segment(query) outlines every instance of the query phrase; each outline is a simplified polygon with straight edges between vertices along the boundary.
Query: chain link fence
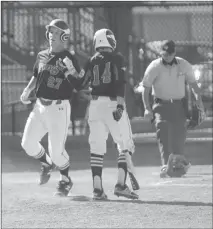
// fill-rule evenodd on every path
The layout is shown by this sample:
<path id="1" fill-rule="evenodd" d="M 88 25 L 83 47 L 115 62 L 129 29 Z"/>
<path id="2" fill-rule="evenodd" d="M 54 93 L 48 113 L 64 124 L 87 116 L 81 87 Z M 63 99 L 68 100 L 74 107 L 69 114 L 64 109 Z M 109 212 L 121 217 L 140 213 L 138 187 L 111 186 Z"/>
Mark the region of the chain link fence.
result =
<path id="1" fill-rule="evenodd" d="M 97 28 L 108 27 L 109 24 L 105 16 L 103 7 L 56 7 L 53 3 L 51 7 L 26 7 L 19 2 L 11 3 L 5 1 L 2 5 L 1 29 L 2 31 L 1 37 L 2 45 L 2 86 L 1 91 L 2 113 L 5 119 L 3 121 L 5 129 L 22 130 L 27 116 L 31 108 L 16 103 L 20 96 L 21 92 L 31 76 L 32 72 L 32 67 L 38 52 L 48 46 L 45 36 L 45 26 L 52 20 L 56 18 L 62 18 L 70 24 L 71 34 L 69 45 L 70 50 L 75 49 L 82 67 L 87 57 L 92 55 L 93 51 L 92 41 L 94 33 Z M 177 55 L 186 59 L 192 64 L 199 84 L 202 90 L 202 94 L 208 114 L 212 116 L 212 59 L 213 55 L 212 48 L 212 2 L 194 3 L 181 3 L 167 2 L 165 5 L 153 2 L 145 6 L 132 8 L 132 31 L 129 31 L 129 40 L 125 42 L 129 48 L 128 61 L 128 65 L 130 84 L 133 88 L 142 79 L 145 69 L 151 61 L 159 56 L 158 50 L 161 41 L 167 39 L 171 39 L 175 41 L 177 45 Z M 140 96 L 131 91 L 126 96 L 132 98 L 131 109 L 132 113 L 129 117 L 143 116 L 143 105 Z M 75 115 L 82 119 L 85 115 L 87 103 L 83 98 L 81 94 L 76 94 L 72 102 L 76 107 L 72 110 L 76 110 Z M 141 3 L 135 2 L 135 4 L 143 4 Z"/>
<path id="2" fill-rule="evenodd" d="M 166 6 L 157 6 L 153 5 L 148 7 L 137 7 L 133 8 L 133 32 L 129 39 L 129 72 L 136 86 L 141 81 L 146 68 L 151 61 L 159 57 L 159 50 L 162 40 L 174 40 L 176 44 L 176 51 L 177 55 L 189 61 L 193 66 L 198 84 L 201 89 L 201 91 L 207 113 L 208 116 L 212 116 L 212 101 L 213 93 L 212 70 L 212 61 L 213 57 L 212 44 L 212 3 L 208 2 L 204 2 L 199 4 L 176 3 L 175 6 L 171 3 L 167 2 Z M 139 100 L 137 104 L 141 103 L 141 95 L 136 95 L 136 101 Z M 143 112 L 143 106 L 141 109 L 136 115 L 140 116 Z"/>
<path id="3" fill-rule="evenodd" d="M 9 47 L 20 51 L 21 52 L 35 57 L 36 53 L 43 49 L 47 47 L 48 45 L 45 35 L 45 27 L 51 21 L 56 18 L 60 18 L 66 21 L 70 25 L 71 33 L 70 41 L 69 46 L 79 52 L 83 53 L 87 55 L 92 53 L 92 47 L 91 42 L 93 38 L 94 30 L 95 10 L 92 8 L 71 8 L 73 7 L 65 8 L 25 8 L 21 4 L 17 2 L 16 5 L 8 7 L 6 6 L 2 8 L 2 16 L 1 20 L 2 28 L 2 43 L 9 45 Z"/>
<path id="4" fill-rule="evenodd" d="M 2 10 L 1 25 L 2 31 L 1 38 L 3 50 L 3 59 L 1 71 L 2 79 L 1 95 L 2 113 L 2 132 L 12 133 L 22 132 L 28 115 L 32 108 L 33 104 L 28 106 L 21 104 L 19 100 L 21 94 L 24 88 L 27 84 L 32 75 L 32 67 L 38 52 L 48 47 L 48 43 L 45 36 L 46 31 L 45 26 L 51 22 L 54 18 L 60 18 L 68 22 L 71 30 L 71 34 L 68 46 L 70 50 L 75 50 L 79 58 L 80 64 L 83 65 L 85 61 L 93 52 L 92 41 L 95 30 L 95 25 L 94 21 L 102 23 L 103 18 L 99 19 L 99 15 L 96 13 L 96 9 L 90 7 L 78 8 L 74 7 L 60 8 L 52 7 L 48 8 L 42 7 L 25 7 L 25 5 L 19 2 L 4 2 L 2 5 Z M 83 101 L 81 93 L 75 93 L 71 102 L 74 108 L 71 116 L 72 124 L 74 127 L 81 125 L 77 119 L 81 119 L 85 117 L 87 102 Z M 71 126 L 72 132 L 77 131 Z M 22 65 L 17 63 L 19 62 L 24 64 Z"/>

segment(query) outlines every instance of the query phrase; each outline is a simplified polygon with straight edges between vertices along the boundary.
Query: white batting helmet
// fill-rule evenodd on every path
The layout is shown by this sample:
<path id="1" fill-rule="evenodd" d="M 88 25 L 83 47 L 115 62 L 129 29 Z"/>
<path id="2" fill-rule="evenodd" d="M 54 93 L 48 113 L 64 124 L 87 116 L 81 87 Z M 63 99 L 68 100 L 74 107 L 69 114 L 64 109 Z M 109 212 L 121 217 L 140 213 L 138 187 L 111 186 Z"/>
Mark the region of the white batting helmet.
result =
<path id="1" fill-rule="evenodd" d="M 93 42 L 95 50 L 97 50 L 97 48 L 104 47 L 108 47 L 113 49 L 111 50 L 115 50 L 116 46 L 116 40 L 114 35 L 112 31 L 108 29 L 101 29 L 97 31 L 96 32 L 94 36 Z"/>

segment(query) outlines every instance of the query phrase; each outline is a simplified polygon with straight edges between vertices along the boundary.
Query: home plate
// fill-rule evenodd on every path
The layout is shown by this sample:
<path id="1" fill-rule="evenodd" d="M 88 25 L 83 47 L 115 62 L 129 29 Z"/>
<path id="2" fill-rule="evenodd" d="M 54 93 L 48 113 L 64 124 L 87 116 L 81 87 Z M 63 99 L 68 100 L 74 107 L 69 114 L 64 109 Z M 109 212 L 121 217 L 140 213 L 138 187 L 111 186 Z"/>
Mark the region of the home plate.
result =
<path id="1" fill-rule="evenodd" d="M 151 186 L 157 186 L 166 184 L 170 184 L 174 181 L 173 180 L 169 180 L 167 181 L 163 181 L 155 183 L 151 183 Z"/>

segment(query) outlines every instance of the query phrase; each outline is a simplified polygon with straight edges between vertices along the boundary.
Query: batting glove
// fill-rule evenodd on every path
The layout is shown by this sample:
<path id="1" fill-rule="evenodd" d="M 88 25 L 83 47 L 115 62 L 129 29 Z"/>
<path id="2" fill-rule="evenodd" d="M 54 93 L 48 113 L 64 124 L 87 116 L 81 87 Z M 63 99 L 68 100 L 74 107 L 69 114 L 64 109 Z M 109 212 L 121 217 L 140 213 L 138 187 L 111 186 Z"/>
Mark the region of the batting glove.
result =
<path id="1" fill-rule="evenodd" d="M 124 110 L 124 106 L 120 104 L 118 104 L 116 109 L 117 110 L 113 111 L 113 117 L 115 121 L 119 121 L 121 118 Z"/>
<path id="2" fill-rule="evenodd" d="M 69 71 L 65 72 L 65 76 L 67 77 L 67 75 L 71 74 L 73 76 L 77 77 L 78 75 L 78 74 L 74 66 L 73 65 L 72 60 L 71 60 L 67 57 L 66 56 L 63 60 L 63 62 L 68 70 Z"/>
<path id="3" fill-rule="evenodd" d="M 30 104 L 31 102 L 29 99 L 30 90 L 26 89 L 25 88 L 22 94 L 21 93 L 20 99 L 23 104 Z"/>

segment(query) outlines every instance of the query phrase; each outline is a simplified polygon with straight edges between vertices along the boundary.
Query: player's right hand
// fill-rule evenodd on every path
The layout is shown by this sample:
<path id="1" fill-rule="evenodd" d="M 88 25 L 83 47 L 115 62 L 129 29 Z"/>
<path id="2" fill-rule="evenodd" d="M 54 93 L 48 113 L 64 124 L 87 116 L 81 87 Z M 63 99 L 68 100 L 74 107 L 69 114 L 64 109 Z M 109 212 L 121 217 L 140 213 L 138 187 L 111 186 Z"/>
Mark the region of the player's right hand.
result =
<path id="1" fill-rule="evenodd" d="M 153 114 L 152 110 L 148 109 L 145 109 L 144 114 L 144 119 L 147 119 L 145 120 L 151 121 L 153 118 Z"/>
<path id="2" fill-rule="evenodd" d="M 73 64 L 72 60 L 71 60 L 66 56 L 63 60 L 63 62 L 68 70 L 69 74 L 73 75 L 74 77 L 77 72 Z"/>
<path id="3" fill-rule="evenodd" d="M 123 112 L 124 108 L 123 105 L 119 104 L 118 104 L 116 109 L 117 110 L 113 111 L 113 117 L 115 121 L 119 121 L 121 119 Z"/>
<path id="4" fill-rule="evenodd" d="M 24 89 L 24 90 L 21 95 L 20 98 L 21 102 L 24 104 L 29 104 L 32 102 L 29 100 L 29 96 L 30 92 L 28 89 Z"/>

